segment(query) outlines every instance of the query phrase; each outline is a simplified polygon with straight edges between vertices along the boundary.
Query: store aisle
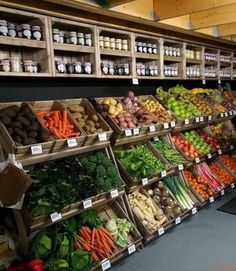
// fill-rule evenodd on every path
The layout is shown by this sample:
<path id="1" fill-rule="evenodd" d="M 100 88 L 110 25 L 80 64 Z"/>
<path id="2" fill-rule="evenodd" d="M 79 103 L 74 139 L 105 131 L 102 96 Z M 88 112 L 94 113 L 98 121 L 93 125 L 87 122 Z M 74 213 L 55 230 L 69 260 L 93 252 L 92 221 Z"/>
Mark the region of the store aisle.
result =
<path id="1" fill-rule="evenodd" d="M 234 266 L 236 271 L 236 216 L 215 210 L 228 201 L 236 196 L 236 190 L 227 194 L 222 198 L 216 201 L 210 206 L 200 211 L 200 212 L 160 238 L 149 244 L 142 251 L 137 253 L 115 265 L 112 269 L 114 271 L 216 271 L 224 271 L 220 267 L 227 266 Z"/>

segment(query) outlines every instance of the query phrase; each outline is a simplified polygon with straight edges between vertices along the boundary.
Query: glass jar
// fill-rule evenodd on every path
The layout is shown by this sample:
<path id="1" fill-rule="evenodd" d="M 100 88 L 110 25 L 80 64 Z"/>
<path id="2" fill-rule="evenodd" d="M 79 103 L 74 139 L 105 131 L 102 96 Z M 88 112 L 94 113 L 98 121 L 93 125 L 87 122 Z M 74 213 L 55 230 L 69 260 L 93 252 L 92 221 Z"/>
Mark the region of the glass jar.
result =
<path id="1" fill-rule="evenodd" d="M 172 53 L 173 57 L 176 57 L 177 55 L 176 49 L 178 48 L 172 48 Z"/>
<path id="2" fill-rule="evenodd" d="M 81 62 L 76 62 L 72 63 L 74 64 L 74 72 L 77 74 L 81 74 L 82 72 L 82 67 Z"/>
<path id="3" fill-rule="evenodd" d="M 136 53 L 138 50 L 138 42 L 135 42 L 135 44 L 134 49 Z"/>
<path id="4" fill-rule="evenodd" d="M 33 72 L 36 73 L 38 72 L 38 63 L 37 62 L 33 62 Z"/>
<path id="5" fill-rule="evenodd" d="M 108 63 L 103 63 L 105 62 L 101 63 L 101 70 L 104 75 L 108 75 L 109 70 L 109 66 Z"/>
<path id="6" fill-rule="evenodd" d="M 171 47 L 168 48 L 169 54 L 169 56 L 173 56 L 173 48 Z"/>
<path id="7" fill-rule="evenodd" d="M 69 31 L 69 43 L 72 44 L 76 45 L 77 43 L 77 33 L 75 31 L 71 31 L 70 33 Z"/>
<path id="8" fill-rule="evenodd" d="M 110 49 L 115 50 L 116 48 L 115 38 L 110 38 Z"/>
<path id="9" fill-rule="evenodd" d="M 66 65 L 66 69 L 67 73 L 72 74 L 74 73 L 75 69 L 74 68 L 74 64 L 72 63 L 67 63 Z"/>
<path id="10" fill-rule="evenodd" d="M 142 42 L 138 42 L 138 49 L 137 47 L 138 52 L 142 53 L 143 51 L 143 46 Z"/>
<path id="11" fill-rule="evenodd" d="M 22 62 L 20 58 L 16 57 L 12 57 L 10 60 L 11 72 L 22 72 Z"/>
<path id="12" fill-rule="evenodd" d="M 34 72 L 34 68 L 33 64 L 34 64 L 32 60 L 25 60 L 24 62 L 23 60 L 24 68 L 24 72 L 33 73 Z"/>
<path id="13" fill-rule="evenodd" d="M 85 45 L 88 46 L 92 46 L 92 35 L 90 34 L 85 34 Z"/>
<path id="14" fill-rule="evenodd" d="M 103 36 L 99 36 L 99 44 L 100 48 L 104 48 L 104 37 Z"/>
<path id="15" fill-rule="evenodd" d="M 85 42 L 84 33 L 79 32 L 78 34 L 77 32 L 77 41 L 78 45 L 84 46 L 85 44 Z"/>
<path id="16" fill-rule="evenodd" d="M 35 25 L 33 26 L 32 27 L 32 32 L 33 38 L 37 40 L 41 40 L 42 36 L 42 31 L 40 26 Z"/>
<path id="17" fill-rule="evenodd" d="M 59 37 L 60 30 L 59 29 L 55 29 L 55 28 L 52 30 L 53 34 L 53 41 L 59 43 L 60 41 L 60 35 Z"/>
<path id="18" fill-rule="evenodd" d="M 65 73 L 66 71 L 66 66 L 64 61 L 56 61 L 56 68 L 59 73 Z"/>
<path id="19" fill-rule="evenodd" d="M 129 75 L 130 74 L 129 65 L 130 64 L 124 64 L 123 67 L 124 71 L 123 69 L 123 74 L 125 75 Z"/>
<path id="20" fill-rule="evenodd" d="M 16 25 L 13 23 L 8 23 L 8 35 L 11 37 L 16 37 L 17 35 L 16 29 Z"/>
<path id="21" fill-rule="evenodd" d="M 158 66 L 154 66 L 154 76 L 158 76 Z"/>
<path id="22" fill-rule="evenodd" d="M 116 50 L 122 50 L 122 44 L 121 39 L 115 39 L 116 45 Z"/>
<path id="23" fill-rule="evenodd" d="M 31 39 L 32 34 L 31 30 L 31 26 L 28 24 L 23 24 L 21 25 L 22 29 L 22 37 L 27 39 Z"/>
<path id="24" fill-rule="evenodd" d="M 167 56 L 169 56 L 169 48 L 170 47 L 166 46 L 164 48 L 164 54 Z"/>
<path id="25" fill-rule="evenodd" d="M 154 44 L 152 46 L 152 52 L 153 54 L 157 54 L 157 46 L 158 45 Z"/>
<path id="26" fill-rule="evenodd" d="M 64 42 L 68 43 L 66 44 L 71 44 L 71 42 L 70 33 L 68 32 L 64 32 Z"/>
<path id="27" fill-rule="evenodd" d="M 104 37 L 104 48 L 106 49 L 110 49 L 110 37 Z"/>
<path id="28" fill-rule="evenodd" d="M 181 53 L 180 48 L 176 48 L 176 56 L 179 57 L 181 56 Z"/>
<path id="29" fill-rule="evenodd" d="M 91 62 L 85 62 L 83 63 L 84 73 L 87 74 L 91 74 L 92 72 L 92 66 Z"/>
<path id="30" fill-rule="evenodd" d="M 10 70 L 10 60 L 8 59 L 4 59 L 2 60 L 0 66 L 1 64 L 1 71 L 6 72 L 10 72 L 11 68 Z"/>
<path id="31" fill-rule="evenodd" d="M 142 49 L 143 53 L 147 53 L 147 44 L 146 43 L 142 43 Z"/>
<path id="32" fill-rule="evenodd" d="M 115 73 L 114 65 L 112 64 L 110 64 L 109 67 L 109 75 L 114 75 Z"/>
<path id="33" fill-rule="evenodd" d="M 21 25 L 17 25 L 16 27 L 17 37 L 22 38 L 23 37 L 22 34 L 22 29 Z"/>
<path id="34" fill-rule="evenodd" d="M 7 21 L 5 20 L 0 20 L 0 35 L 7 36 L 8 32 L 8 30 Z"/>
<path id="35" fill-rule="evenodd" d="M 63 31 L 59 31 L 59 43 L 64 43 L 64 41 L 65 33 Z"/>
<path id="36" fill-rule="evenodd" d="M 195 54 L 195 58 L 198 60 L 202 59 L 201 58 L 201 52 L 200 51 L 196 51 Z"/>
<path id="37" fill-rule="evenodd" d="M 141 76 L 141 65 L 140 64 L 136 64 L 136 74 L 139 76 Z"/>
<path id="38" fill-rule="evenodd" d="M 152 66 L 149 66 L 150 74 L 150 76 L 154 76 L 154 66 L 150 65 Z"/>
<path id="39" fill-rule="evenodd" d="M 145 76 L 146 72 L 145 71 L 145 65 L 141 64 L 140 69 L 141 67 L 141 76 Z"/>
<path id="40" fill-rule="evenodd" d="M 128 40 L 122 40 L 122 50 L 127 51 L 128 51 Z"/>
<path id="41" fill-rule="evenodd" d="M 147 45 L 147 53 L 152 54 L 152 45 L 153 44 L 149 43 Z"/>
<path id="42" fill-rule="evenodd" d="M 145 68 L 145 76 L 150 76 L 150 69 L 149 65 L 146 65 Z"/>

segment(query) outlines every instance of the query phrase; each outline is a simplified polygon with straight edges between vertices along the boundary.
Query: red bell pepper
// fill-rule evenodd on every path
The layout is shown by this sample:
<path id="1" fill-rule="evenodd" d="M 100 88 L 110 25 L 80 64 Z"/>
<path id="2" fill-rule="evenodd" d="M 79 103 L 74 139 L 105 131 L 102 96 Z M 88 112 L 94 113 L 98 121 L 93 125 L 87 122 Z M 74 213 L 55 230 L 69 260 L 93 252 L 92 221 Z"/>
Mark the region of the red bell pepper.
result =
<path id="1" fill-rule="evenodd" d="M 38 258 L 36 259 L 35 259 L 29 262 L 27 266 L 29 271 L 43 271 L 44 269 L 44 264 L 42 260 Z"/>

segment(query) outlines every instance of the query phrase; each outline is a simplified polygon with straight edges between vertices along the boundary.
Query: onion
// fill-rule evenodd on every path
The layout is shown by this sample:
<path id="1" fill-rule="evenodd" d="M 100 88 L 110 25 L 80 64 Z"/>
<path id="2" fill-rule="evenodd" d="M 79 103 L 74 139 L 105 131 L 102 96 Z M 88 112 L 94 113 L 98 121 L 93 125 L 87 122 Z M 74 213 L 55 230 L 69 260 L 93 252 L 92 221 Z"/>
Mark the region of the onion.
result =
<path id="1" fill-rule="evenodd" d="M 133 100 L 135 97 L 133 92 L 132 91 L 128 91 L 127 96 Z"/>
<path id="2" fill-rule="evenodd" d="M 131 102 L 132 102 L 130 97 L 125 97 L 123 100 L 123 102 L 125 105 Z"/>
<path id="3" fill-rule="evenodd" d="M 134 107 L 138 107 L 138 103 L 135 102 L 133 105 Z"/>
<path id="4" fill-rule="evenodd" d="M 134 99 L 134 102 L 138 102 L 138 97 L 134 97 L 133 101 Z"/>

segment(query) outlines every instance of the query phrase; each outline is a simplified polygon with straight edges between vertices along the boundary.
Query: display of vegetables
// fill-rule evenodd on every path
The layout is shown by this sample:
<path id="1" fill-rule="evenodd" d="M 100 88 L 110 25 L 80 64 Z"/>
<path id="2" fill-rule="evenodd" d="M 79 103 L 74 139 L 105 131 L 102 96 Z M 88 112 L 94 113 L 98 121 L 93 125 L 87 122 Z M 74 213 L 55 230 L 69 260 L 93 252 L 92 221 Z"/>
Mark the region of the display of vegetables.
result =
<path id="1" fill-rule="evenodd" d="M 155 184 L 147 191 L 150 196 L 156 204 L 163 212 L 167 218 L 169 221 L 178 217 L 182 214 L 183 210 L 178 206 L 177 202 L 173 199 L 168 190 L 164 186 L 162 181 L 159 181 L 159 182 Z"/>
<path id="2" fill-rule="evenodd" d="M 207 144 L 208 144 L 213 151 L 215 151 L 221 148 L 221 147 L 217 139 L 213 138 L 213 137 L 202 130 L 200 129 L 196 130 L 196 131 L 200 137 L 202 137 Z"/>
<path id="3" fill-rule="evenodd" d="M 224 155 L 222 155 L 221 158 L 222 161 L 227 168 L 235 175 L 236 175 L 236 163 L 234 159 L 230 156 L 226 154 Z"/>
<path id="4" fill-rule="evenodd" d="M 175 134 L 171 137 L 174 143 L 189 159 L 193 159 L 199 157 L 200 153 L 194 146 L 194 145 L 187 140 L 182 137 L 181 135 Z"/>
<path id="5" fill-rule="evenodd" d="M 167 166 L 159 159 L 155 156 L 153 152 L 150 150 L 148 146 L 144 144 L 139 144 L 141 145 L 135 145 L 130 148 L 125 150 L 115 151 L 115 155 L 116 157 L 131 177 L 135 179 L 142 179 L 151 175 L 159 173 L 164 170 L 165 170 Z"/>
<path id="6" fill-rule="evenodd" d="M 183 184 L 181 182 L 176 175 L 171 175 L 173 176 L 169 176 L 163 180 L 163 182 L 173 194 L 176 200 L 182 209 L 187 210 L 185 209 L 189 210 L 193 208 L 195 204 L 194 203 L 191 198 L 186 191 Z"/>
<path id="7" fill-rule="evenodd" d="M 226 146 L 227 147 L 228 147 L 236 141 L 235 132 L 235 130 L 233 126 L 228 123 L 225 123 L 221 122 L 219 123 L 210 125 L 210 128 L 213 135 L 221 144 Z"/>
<path id="8" fill-rule="evenodd" d="M 192 188 L 205 200 L 209 199 L 210 197 L 214 195 L 214 193 L 209 184 L 207 179 L 203 178 L 205 177 L 195 175 L 194 173 L 189 170 L 184 170 L 184 174 L 186 179 Z"/>
<path id="9" fill-rule="evenodd" d="M 184 94 L 185 99 L 194 104 L 200 112 L 204 115 L 212 115 L 213 113 L 213 111 L 207 102 L 206 102 L 196 95 L 190 92 Z"/>
<path id="10" fill-rule="evenodd" d="M 209 165 L 209 167 L 211 170 L 220 180 L 221 181 L 226 185 L 230 185 L 233 181 L 233 176 L 231 175 L 224 169 L 214 162 L 211 162 Z"/>
<path id="11" fill-rule="evenodd" d="M 147 229 L 151 232 L 155 231 L 159 228 L 167 221 L 167 217 L 164 215 L 163 210 L 156 206 L 151 198 L 147 195 L 146 195 L 141 191 L 134 191 L 133 193 L 128 195 L 129 202 L 131 207 L 133 211 Z"/>
<path id="12" fill-rule="evenodd" d="M 201 153 L 199 154 L 205 155 L 209 153 L 210 153 L 211 149 L 209 145 L 205 142 L 203 138 L 198 135 L 195 131 L 185 131 L 187 132 L 183 132 L 184 137 L 190 142 L 194 145 L 194 147 Z"/>
<path id="13" fill-rule="evenodd" d="M 106 97 L 108 98 L 100 99 L 98 100 L 98 104 L 97 106 L 98 112 L 102 114 L 103 117 L 106 117 L 106 114 L 114 115 L 114 116 L 119 114 L 125 111 L 123 107 L 122 103 L 121 103 L 114 98 Z"/>
<path id="14" fill-rule="evenodd" d="M 15 142 L 17 146 L 28 145 L 45 142 L 49 140 L 49 134 L 46 129 L 42 127 L 36 117 L 32 112 L 27 104 L 22 103 L 21 107 L 16 105 L 12 105 L 0 110 L 0 120 L 5 126 L 9 134 Z"/>
<path id="15" fill-rule="evenodd" d="M 185 163 L 185 159 L 179 154 L 177 150 L 176 150 L 169 144 L 168 144 L 163 140 L 159 140 L 154 142 L 153 143 L 153 144 L 158 150 L 165 158 L 170 164 L 174 166 L 177 165 L 183 164 Z"/>
<path id="16" fill-rule="evenodd" d="M 73 123 L 69 120 L 67 110 L 59 111 L 60 110 L 57 110 L 53 111 L 39 111 L 37 112 L 38 114 L 41 118 L 47 128 L 48 128 L 52 135 L 53 135 L 59 139 L 65 139 L 80 136 L 81 132 L 77 129 L 76 128 Z"/>
<path id="17" fill-rule="evenodd" d="M 135 96 L 133 92 L 132 91 L 128 91 L 124 96 L 121 101 L 122 101 L 126 108 L 130 113 L 135 113 L 139 108 L 139 98 Z"/>

